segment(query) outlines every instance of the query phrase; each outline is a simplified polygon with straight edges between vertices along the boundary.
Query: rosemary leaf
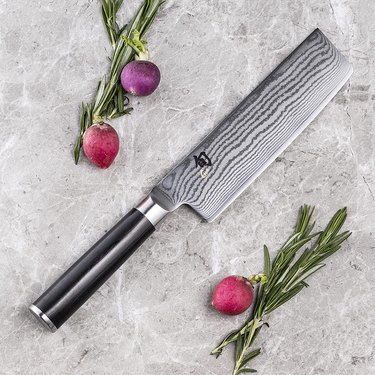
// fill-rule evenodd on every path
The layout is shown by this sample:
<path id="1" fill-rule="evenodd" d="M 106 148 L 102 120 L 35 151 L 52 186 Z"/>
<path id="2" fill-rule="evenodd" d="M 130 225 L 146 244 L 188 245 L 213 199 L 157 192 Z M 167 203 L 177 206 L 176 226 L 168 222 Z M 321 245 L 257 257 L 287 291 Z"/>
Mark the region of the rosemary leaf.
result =
<path id="1" fill-rule="evenodd" d="M 265 314 L 267 315 L 271 313 L 271 312 L 285 303 L 295 296 L 304 288 L 304 284 L 299 284 L 297 285 L 286 292 L 284 292 L 279 296 L 270 302 L 265 310 Z"/>
<path id="2" fill-rule="evenodd" d="M 244 336 L 239 336 L 239 337 L 236 342 L 236 350 L 235 357 L 236 361 L 238 361 L 242 352 L 243 352 Z"/>
<path id="3" fill-rule="evenodd" d="M 119 112 L 110 117 L 110 118 L 114 119 L 120 117 L 124 115 L 130 114 L 133 109 L 133 108 L 130 107 L 121 112 Z"/>
<path id="4" fill-rule="evenodd" d="M 241 367 L 245 366 L 251 359 L 253 359 L 261 353 L 261 349 L 259 347 L 258 349 L 251 351 L 249 354 L 245 355 L 241 363 Z"/>
<path id="5" fill-rule="evenodd" d="M 99 82 L 95 98 L 94 104 L 94 108 L 96 108 L 98 105 L 103 95 L 106 85 L 106 76 L 101 77 L 103 78 Z"/>
<path id="6" fill-rule="evenodd" d="M 268 277 L 269 277 L 271 270 L 271 263 L 269 251 L 267 246 L 265 244 L 264 246 L 264 257 L 265 261 L 264 270 L 264 274 Z"/>
<path id="7" fill-rule="evenodd" d="M 86 129 L 85 125 L 86 119 L 86 112 L 84 103 L 82 101 L 81 105 L 80 116 L 80 131 L 75 143 L 74 150 L 74 154 L 75 164 L 77 164 L 79 160 L 81 145 L 82 147 L 82 140 L 84 132 Z"/>
<path id="8" fill-rule="evenodd" d="M 125 97 L 124 92 L 120 84 L 118 84 L 117 87 L 117 106 L 118 112 L 123 112 L 124 110 L 125 99 L 123 98 Z"/>

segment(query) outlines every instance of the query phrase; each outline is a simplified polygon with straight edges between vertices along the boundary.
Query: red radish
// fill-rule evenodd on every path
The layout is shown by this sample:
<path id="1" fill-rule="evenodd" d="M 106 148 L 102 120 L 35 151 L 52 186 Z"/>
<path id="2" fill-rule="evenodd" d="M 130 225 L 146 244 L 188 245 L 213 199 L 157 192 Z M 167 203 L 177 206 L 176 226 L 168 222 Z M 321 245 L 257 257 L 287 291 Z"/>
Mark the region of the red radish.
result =
<path id="1" fill-rule="evenodd" d="M 229 315 L 237 315 L 242 313 L 250 307 L 254 298 L 254 285 L 258 283 L 264 284 L 268 281 L 266 275 L 262 274 L 255 275 L 252 275 L 248 278 L 235 275 L 229 276 L 223 279 L 215 288 L 213 293 L 212 304 L 214 308 L 223 313 Z"/>
<path id="2" fill-rule="evenodd" d="M 159 68 L 149 60 L 148 51 L 145 47 L 146 41 L 140 39 L 140 33 L 136 30 L 133 31 L 133 39 L 130 39 L 124 36 L 122 38 L 126 44 L 130 46 L 135 51 L 135 60 L 128 63 L 123 69 L 120 76 L 121 84 L 124 90 L 136 96 L 147 96 L 154 92 L 160 82 L 160 77 L 161 77 Z"/>
<path id="3" fill-rule="evenodd" d="M 250 307 L 253 301 L 253 286 L 247 278 L 240 276 L 233 275 L 225 278 L 215 287 L 212 300 L 212 304 L 214 308 L 223 313 L 229 315 L 237 315 L 242 313 Z"/>
<path id="4" fill-rule="evenodd" d="M 160 81 L 160 72 L 158 68 L 155 64 L 150 61 L 142 60 L 134 60 L 126 65 L 123 69 L 121 73 L 121 83 L 124 90 L 136 96 L 147 96 L 154 92 L 158 86 Z"/>
<path id="5" fill-rule="evenodd" d="M 88 159 L 94 164 L 103 169 L 107 168 L 111 165 L 117 154 L 119 149 L 119 138 L 115 129 L 107 123 L 102 122 L 94 124 L 87 129 L 84 134 L 82 143 L 84 152 Z"/>

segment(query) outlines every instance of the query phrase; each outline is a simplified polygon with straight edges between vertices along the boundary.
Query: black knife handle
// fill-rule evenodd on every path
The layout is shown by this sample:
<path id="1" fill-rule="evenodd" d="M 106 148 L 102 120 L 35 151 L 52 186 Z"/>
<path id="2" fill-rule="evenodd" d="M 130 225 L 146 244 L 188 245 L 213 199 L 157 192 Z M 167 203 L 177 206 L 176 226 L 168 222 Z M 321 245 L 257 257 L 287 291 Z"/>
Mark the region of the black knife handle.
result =
<path id="1" fill-rule="evenodd" d="M 56 331 L 74 312 L 86 302 L 89 298 L 134 252 L 154 231 L 155 227 L 143 212 L 133 209 L 124 217 L 78 260 L 30 306 L 30 310 L 41 322 L 44 325 L 52 331 Z"/>

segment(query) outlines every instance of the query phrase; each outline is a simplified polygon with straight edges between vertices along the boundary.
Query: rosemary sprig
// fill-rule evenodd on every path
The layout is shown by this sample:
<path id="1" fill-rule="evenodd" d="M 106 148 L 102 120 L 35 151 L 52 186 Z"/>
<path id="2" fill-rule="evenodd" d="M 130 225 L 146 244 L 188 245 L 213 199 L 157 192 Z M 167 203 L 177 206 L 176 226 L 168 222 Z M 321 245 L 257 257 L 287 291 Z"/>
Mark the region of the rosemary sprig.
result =
<path id="1" fill-rule="evenodd" d="M 141 38 L 147 31 L 154 19 L 160 6 L 163 4 L 164 0 L 144 0 L 144 2 L 135 15 L 129 25 L 124 25 L 120 28 L 117 22 L 117 13 L 124 0 L 101 0 L 102 16 L 105 28 L 112 46 L 112 55 L 110 59 L 111 63 L 109 73 L 103 76 L 98 85 L 94 102 L 87 104 L 82 103 L 80 118 L 80 131 L 75 142 L 74 153 L 75 164 L 77 164 L 79 160 L 83 136 L 87 128 L 93 124 L 109 119 L 117 118 L 131 112 L 132 108 L 127 107 L 129 102 L 123 90 L 119 81 L 119 77 L 122 69 L 126 64 L 134 59 L 134 50 L 124 40 L 122 36 L 128 39 L 136 30 Z"/>
<path id="2" fill-rule="evenodd" d="M 268 247 L 264 245 L 264 257 L 265 261 L 264 270 L 268 282 L 259 286 L 256 292 L 256 302 L 250 316 L 242 327 L 230 333 L 211 353 L 218 357 L 227 345 L 234 343 L 236 348 L 235 353 L 235 364 L 232 375 L 255 372 L 256 370 L 246 367 L 251 360 L 260 354 L 261 348 L 252 349 L 253 342 L 263 326 L 268 325 L 263 318 L 294 297 L 308 285 L 305 280 L 325 265 L 323 261 L 340 249 L 342 243 L 352 234 L 348 231 L 339 233 L 346 219 L 347 213 L 346 207 L 338 210 L 332 218 L 324 231 L 312 233 L 315 222 L 311 223 L 314 208 L 304 204 L 300 209 L 294 232 L 284 244 L 271 264 Z M 298 251 L 307 245 L 309 245 L 297 256 Z"/>

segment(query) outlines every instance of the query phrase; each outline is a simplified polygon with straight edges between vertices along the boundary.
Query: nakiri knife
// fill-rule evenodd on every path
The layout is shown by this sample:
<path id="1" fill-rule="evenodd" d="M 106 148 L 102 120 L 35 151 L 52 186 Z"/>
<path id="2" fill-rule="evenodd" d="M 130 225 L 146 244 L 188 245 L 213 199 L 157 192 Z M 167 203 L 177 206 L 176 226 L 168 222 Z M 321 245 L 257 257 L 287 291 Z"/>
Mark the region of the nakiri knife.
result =
<path id="1" fill-rule="evenodd" d="M 272 163 L 275 159 L 308 125 L 334 96 L 349 78 L 353 70 L 349 63 L 320 30 L 316 29 L 253 91 L 219 124 L 172 170 L 155 186 L 147 197 L 124 217 L 89 250 L 79 259 L 47 290 L 28 308 L 38 318 L 40 322 L 52 331 L 56 331 L 129 257 L 154 231 L 157 224 L 168 214 L 182 205 L 188 205 L 204 219 L 211 222 L 250 184 Z"/>

